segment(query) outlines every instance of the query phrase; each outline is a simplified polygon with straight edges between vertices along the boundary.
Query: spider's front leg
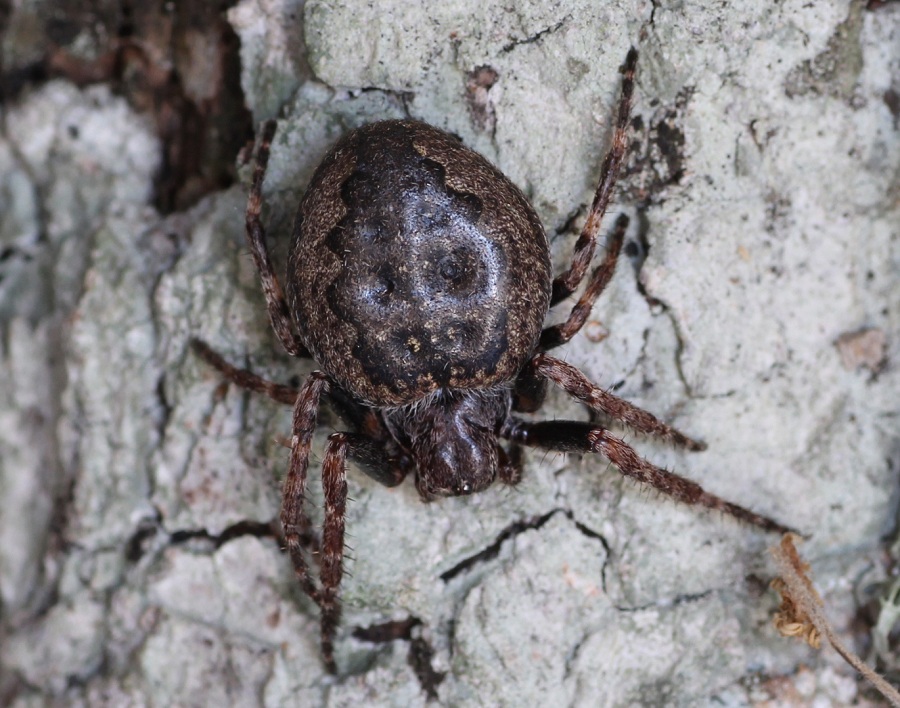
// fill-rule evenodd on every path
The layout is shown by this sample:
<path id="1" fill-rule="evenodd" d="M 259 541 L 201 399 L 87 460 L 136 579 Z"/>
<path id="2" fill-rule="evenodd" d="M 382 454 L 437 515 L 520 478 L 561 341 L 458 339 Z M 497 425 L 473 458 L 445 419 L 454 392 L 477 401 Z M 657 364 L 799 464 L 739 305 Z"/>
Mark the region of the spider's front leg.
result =
<path id="1" fill-rule="evenodd" d="M 698 484 L 678 475 L 658 467 L 639 456 L 634 449 L 602 427 L 588 423 L 572 421 L 530 422 L 511 417 L 504 422 L 500 432 L 501 436 L 522 444 L 568 453 L 601 453 L 625 475 L 665 493 L 677 501 L 691 505 L 697 505 L 720 511 L 768 531 L 786 533 L 793 530 L 784 525 L 707 492 Z"/>
<path id="2" fill-rule="evenodd" d="M 638 455 L 635 450 L 601 426 L 577 421 L 528 422 L 509 415 L 500 428 L 500 436 L 522 444 L 564 452 L 603 454 L 625 475 L 652 486 L 680 502 L 718 510 L 766 530 L 784 533 L 792 530 L 786 526 L 708 493 L 698 484 L 654 465 Z M 526 365 L 519 379 L 532 388 L 542 381 L 551 381 L 593 410 L 607 414 L 636 431 L 665 439 L 691 450 L 704 450 L 706 445 L 688 437 L 645 411 L 595 385 L 575 367 L 545 354 L 538 354 Z"/>
<path id="3" fill-rule="evenodd" d="M 312 437 L 316 427 L 318 410 L 323 397 L 336 387 L 326 374 L 316 371 L 309 376 L 297 396 L 292 424 L 292 449 L 289 470 L 283 486 L 281 520 L 286 546 L 301 588 L 321 607 L 321 649 L 326 668 L 331 673 L 337 672 L 334 656 L 334 638 L 340 617 L 339 588 L 343 573 L 346 502 L 347 498 L 346 461 L 350 459 L 372 478 L 387 486 L 395 486 L 403 480 L 406 472 L 398 459 L 387 454 L 381 441 L 364 434 L 347 432 L 334 433 L 329 438 L 322 465 L 322 481 L 325 503 L 320 562 L 321 589 L 317 589 L 313 583 L 303 551 L 303 539 L 310 526 L 304 507 L 307 475 Z"/>
<path id="4" fill-rule="evenodd" d="M 305 593 L 318 604 L 321 614 L 321 649 L 326 668 L 331 674 L 337 672 L 334 656 L 334 637 L 340 615 L 340 607 L 337 595 L 342 573 L 344 538 L 344 521 L 347 492 L 345 465 L 347 454 L 347 436 L 339 433 L 330 437 L 323 462 L 322 479 L 325 501 L 325 512 L 321 550 L 321 590 L 316 588 L 303 553 L 303 538 L 310 526 L 305 510 L 306 482 L 312 438 L 316 428 L 318 412 L 322 397 L 331 386 L 330 376 L 316 370 L 307 379 L 300 391 L 295 404 L 292 428 L 292 447 L 289 470 L 283 485 L 281 519 L 286 548 L 291 559 L 297 579 Z"/>
<path id="5" fill-rule="evenodd" d="M 306 493 L 307 475 L 312 438 L 316 428 L 319 408 L 322 396 L 329 389 L 330 379 L 326 374 L 316 371 L 309 375 L 296 398 L 293 416 L 290 465 L 282 490 L 282 505 L 280 517 L 286 547 L 298 581 L 304 592 L 321 606 L 320 594 L 313 581 L 303 551 L 303 540 L 309 536 L 310 523 L 304 508 Z"/>
<path id="6" fill-rule="evenodd" d="M 406 469 L 399 457 L 388 453 L 385 448 L 385 432 L 380 428 L 378 419 L 356 404 L 322 372 L 312 372 L 300 390 L 269 381 L 246 369 L 240 369 L 230 364 L 203 342 L 195 339 L 190 344 L 197 354 L 234 383 L 248 390 L 264 393 L 276 401 L 294 404 L 290 468 L 283 484 L 281 518 L 284 541 L 300 587 L 319 606 L 321 613 L 321 643 L 323 658 L 329 672 L 336 673 L 334 657 L 334 637 L 340 616 L 338 592 L 343 572 L 344 523 L 347 494 L 346 459 L 352 460 L 368 475 L 383 485 L 391 487 L 400 484 L 406 475 Z M 325 500 L 325 512 L 321 544 L 317 540 L 305 507 L 307 476 L 312 439 L 317 425 L 319 406 L 327 397 L 346 421 L 370 432 L 343 432 L 330 435 L 322 466 L 322 481 Z M 303 549 L 319 555 L 321 587 L 316 587 Z"/>
<path id="7" fill-rule="evenodd" d="M 346 475 L 346 462 L 348 447 L 347 434 L 335 433 L 329 437 L 322 468 L 322 480 L 325 502 L 325 513 L 323 525 L 321 567 L 321 590 L 319 601 L 321 616 L 321 650 L 327 670 L 334 675 L 337 671 L 334 655 L 334 638 L 340 618 L 338 591 L 343 572 L 343 560 L 347 490 Z"/>
<path id="8" fill-rule="evenodd" d="M 621 422 L 636 431 L 670 441 L 689 450 L 700 451 L 707 449 L 705 443 L 693 439 L 661 421 L 650 413 L 610 393 L 595 385 L 577 368 L 563 361 L 544 354 L 537 354 L 526 366 L 521 376 L 529 377 L 534 380 L 549 380 L 593 410 L 607 415 Z"/>

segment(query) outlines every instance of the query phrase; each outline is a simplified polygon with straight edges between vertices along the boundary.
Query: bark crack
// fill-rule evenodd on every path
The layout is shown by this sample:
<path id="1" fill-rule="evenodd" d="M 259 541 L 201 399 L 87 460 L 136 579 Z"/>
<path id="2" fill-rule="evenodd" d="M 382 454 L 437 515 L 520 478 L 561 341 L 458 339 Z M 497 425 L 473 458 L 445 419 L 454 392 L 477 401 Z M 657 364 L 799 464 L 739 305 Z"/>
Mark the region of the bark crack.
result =
<path id="1" fill-rule="evenodd" d="M 424 625 L 419 617 L 411 616 L 403 620 L 397 620 L 361 627 L 356 627 L 351 636 L 362 641 L 375 644 L 384 644 L 399 640 L 410 642 L 407 660 L 417 678 L 421 688 L 431 701 L 438 698 L 437 689 L 446 676 L 446 672 L 436 671 L 431 664 L 435 651 L 423 633 Z"/>
<path id="2" fill-rule="evenodd" d="M 500 51 L 505 54 L 510 52 L 514 49 L 519 46 L 535 43 L 539 41 L 545 36 L 553 33 L 560 29 L 566 21 L 570 19 L 572 15 L 568 15 L 555 24 L 542 30 L 531 36 L 523 39 L 515 39 L 503 47 Z"/>

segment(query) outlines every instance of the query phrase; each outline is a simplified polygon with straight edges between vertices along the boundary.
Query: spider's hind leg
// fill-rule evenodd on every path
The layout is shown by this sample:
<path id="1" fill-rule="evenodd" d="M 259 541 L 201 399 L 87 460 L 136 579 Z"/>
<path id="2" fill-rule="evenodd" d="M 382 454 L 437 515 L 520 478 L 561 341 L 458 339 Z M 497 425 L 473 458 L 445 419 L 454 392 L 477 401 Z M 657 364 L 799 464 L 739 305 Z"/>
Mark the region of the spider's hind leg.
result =
<path id="1" fill-rule="evenodd" d="M 269 157 L 270 147 L 276 128 L 276 121 L 270 120 L 263 124 L 245 217 L 246 233 L 247 241 L 260 276 L 267 304 L 267 309 L 273 329 L 287 352 L 293 356 L 308 357 L 309 353 L 295 332 L 286 299 L 270 258 L 266 242 L 265 230 L 261 219 L 262 201 L 262 187 Z"/>
<path id="2" fill-rule="evenodd" d="M 628 217 L 622 214 L 617 220 L 609 241 L 604 259 L 591 274 L 586 288 L 572 309 L 566 321 L 560 324 L 545 328 L 540 335 L 539 350 L 546 351 L 568 342 L 584 325 L 597 299 L 611 281 L 622 246 L 628 223 Z"/>
<path id="3" fill-rule="evenodd" d="M 575 245 L 571 264 L 568 269 L 554 280 L 551 301 L 551 307 L 563 300 L 576 290 L 586 274 L 594 253 L 597 236 L 626 153 L 628 131 L 633 95 L 635 70 L 638 56 L 636 49 L 632 48 L 627 55 L 623 69 L 622 91 L 618 106 L 617 117 L 611 146 L 604 160 L 601 170 L 601 177 L 582 231 Z"/>

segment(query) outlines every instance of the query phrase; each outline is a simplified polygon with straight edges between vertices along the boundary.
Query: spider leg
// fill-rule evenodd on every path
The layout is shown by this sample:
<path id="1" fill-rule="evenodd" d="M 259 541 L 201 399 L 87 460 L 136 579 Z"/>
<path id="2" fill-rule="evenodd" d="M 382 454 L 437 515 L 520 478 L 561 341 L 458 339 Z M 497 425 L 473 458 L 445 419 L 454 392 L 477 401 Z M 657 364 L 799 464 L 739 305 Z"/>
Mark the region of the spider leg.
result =
<path id="1" fill-rule="evenodd" d="M 321 589 L 316 589 L 303 553 L 304 541 L 310 533 L 310 523 L 304 509 L 307 474 L 312 437 L 316 427 L 319 405 L 334 385 L 326 374 L 317 371 L 310 374 L 297 396 L 294 412 L 292 450 L 289 469 L 283 487 L 281 521 L 286 545 L 298 581 L 304 591 L 319 605 L 321 613 L 321 644 L 324 662 L 329 673 L 337 673 L 334 658 L 334 637 L 340 615 L 338 594 L 342 573 L 346 500 L 347 496 L 346 461 L 348 457 L 359 464 L 370 476 L 389 486 L 398 485 L 406 474 L 395 461 L 385 454 L 376 441 L 364 435 L 352 433 L 337 433 L 330 435 L 322 465 L 322 482 L 325 500 L 325 512 L 321 545 L 320 568 Z"/>
<path id="2" fill-rule="evenodd" d="M 322 481 L 325 503 L 320 569 L 321 587 L 318 598 L 321 614 L 321 648 L 327 670 L 331 673 L 336 673 L 336 664 L 334 658 L 334 638 L 341 614 L 338 592 L 343 574 L 343 564 L 347 491 L 346 474 L 346 462 L 348 458 L 359 464 L 370 476 L 387 486 L 395 486 L 403 480 L 405 474 L 392 459 L 385 455 L 378 442 L 364 435 L 348 433 L 333 433 L 329 438 L 322 465 Z"/>
<path id="3" fill-rule="evenodd" d="M 228 380 L 245 389 L 264 394 L 278 402 L 291 405 L 296 403 L 300 391 L 293 387 L 272 382 L 261 377 L 249 370 L 237 368 L 228 362 L 204 342 L 198 339 L 191 339 L 190 345 L 196 354 L 207 363 L 221 373 Z"/>
<path id="4" fill-rule="evenodd" d="M 581 372 L 575 367 L 560 360 L 544 354 L 538 354 L 529 363 L 536 375 L 546 378 L 592 409 L 605 414 L 623 423 L 635 431 L 664 439 L 693 451 L 698 451 L 706 449 L 705 443 L 690 438 L 674 428 L 664 423 L 648 412 L 641 409 L 625 400 L 613 395 L 596 386 Z"/>
<path id="5" fill-rule="evenodd" d="M 545 328 L 540 335 L 539 351 L 546 351 L 569 341 L 583 326 L 591 312 L 595 302 L 612 278 L 628 224 L 628 217 L 623 214 L 617 220 L 607 248 L 604 260 L 591 274 L 586 289 L 573 307 L 567 320 L 561 324 Z"/>
<path id="6" fill-rule="evenodd" d="M 573 293 L 584 278 L 594 253 L 596 238 L 626 152 L 628 127 L 632 103 L 635 69 L 638 55 L 635 49 L 631 48 L 627 55 L 623 69 L 622 93 L 618 106 L 617 119 L 611 147 L 604 160 L 601 170 L 601 178 L 583 229 L 575 245 L 572 261 L 568 270 L 554 279 L 551 300 L 551 307 Z"/>
<path id="7" fill-rule="evenodd" d="M 349 394 L 338 386 L 331 385 L 324 395 L 344 423 L 364 434 L 359 436 L 359 442 L 352 448 L 357 452 L 351 452 L 351 458 L 363 466 L 369 475 L 387 486 L 394 486 L 402 481 L 405 471 L 397 480 L 398 471 L 392 468 L 389 473 L 372 473 L 371 467 L 384 467 L 381 460 L 384 456 L 381 448 L 390 445 L 391 439 L 382 422 L 373 410 L 355 402 Z M 280 403 L 295 405 L 300 389 L 270 381 L 246 369 L 241 369 L 229 363 L 202 340 L 192 339 L 190 344 L 195 353 L 229 380 L 244 389 L 263 394 Z"/>
<path id="8" fill-rule="evenodd" d="M 190 343 L 196 354 L 221 373 L 231 382 L 245 389 L 264 394 L 280 403 L 294 405 L 297 401 L 300 391 L 293 387 L 275 383 L 261 377 L 246 369 L 240 369 L 230 364 L 202 340 L 192 339 Z M 301 546 L 307 549 L 314 556 L 319 555 L 320 543 L 307 514 L 303 514 L 297 522 L 297 537 Z M 316 600 L 315 590 L 308 589 L 312 587 L 311 580 L 309 585 L 300 582 L 309 596 Z"/>
<path id="9" fill-rule="evenodd" d="M 513 390 L 512 405 L 514 411 L 532 413 L 540 409 L 546 397 L 547 389 L 547 379 L 537 373 L 534 367 L 534 361 L 529 360 L 516 378 Z"/>
<path id="10" fill-rule="evenodd" d="M 261 279 L 271 323 L 279 339 L 287 352 L 293 356 L 308 357 L 309 353 L 293 329 L 292 320 L 282 288 L 276 275 L 267 249 L 265 231 L 260 217 L 262 205 L 262 187 L 269 157 L 270 147 L 276 128 L 276 121 L 270 120 L 264 123 L 248 200 L 245 219 L 247 240 Z"/>
<path id="11" fill-rule="evenodd" d="M 406 478 L 407 470 L 398 457 L 385 453 L 385 443 L 381 440 L 373 438 L 365 434 L 340 433 L 330 436 L 334 439 L 336 435 L 341 435 L 341 440 L 346 450 L 346 456 L 359 466 L 362 471 L 374 480 L 387 487 L 396 487 Z"/>
<path id="12" fill-rule="evenodd" d="M 347 497 L 346 464 L 348 445 L 347 436 L 341 433 L 330 435 L 323 462 L 322 481 L 325 500 L 325 513 L 323 526 L 321 568 L 321 590 L 319 603 L 321 611 L 321 646 L 323 658 L 329 673 L 335 674 L 337 670 L 334 658 L 334 636 L 340 620 L 340 607 L 338 592 L 343 572 L 343 562 L 346 502 Z"/>
<path id="13" fill-rule="evenodd" d="M 316 427 L 318 411 L 322 395 L 329 389 L 330 379 L 326 374 L 316 371 L 309 375 L 296 398 L 292 427 L 292 448 L 288 472 L 283 484 L 282 494 L 281 523 L 286 547 L 298 581 L 304 592 L 318 604 L 322 606 L 322 598 L 312 579 L 303 551 L 304 543 L 309 538 L 311 525 L 304 509 L 308 465 L 312 438 Z"/>
<path id="14" fill-rule="evenodd" d="M 523 472 L 522 467 L 522 448 L 518 445 L 514 443 L 510 445 L 508 452 L 498 445 L 498 480 L 502 483 L 509 486 L 516 486 L 521 480 Z"/>
<path id="15" fill-rule="evenodd" d="M 586 453 L 601 453 L 626 476 L 653 487 L 684 504 L 701 506 L 722 512 L 767 531 L 786 533 L 793 530 L 784 525 L 707 492 L 698 484 L 676 474 L 658 467 L 639 456 L 635 450 L 600 426 L 577 421 L 529 422 L 509 417 L 501 428 L 501 436 L 522 444 L 563 452 Z"/>

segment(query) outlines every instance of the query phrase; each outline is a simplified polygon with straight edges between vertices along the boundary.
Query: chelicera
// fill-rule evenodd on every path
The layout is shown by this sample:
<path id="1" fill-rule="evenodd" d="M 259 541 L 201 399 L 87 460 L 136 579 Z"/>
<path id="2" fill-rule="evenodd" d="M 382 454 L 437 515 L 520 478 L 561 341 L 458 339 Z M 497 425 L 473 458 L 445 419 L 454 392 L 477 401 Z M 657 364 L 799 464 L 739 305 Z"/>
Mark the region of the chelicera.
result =
<path id="1" fill-rule="evenodd" d="M 550 382 L 587 406 L 633 429 L 696 451 L 705 446 L 590 382 L 580 371 L 546 353 L 570 340 L 585 323 L 593 304 L 611 279 L 627 227 L 625 215 L 616 219 L 601 263 L 588 274 L 602 220 L 625 155 L 637 55 L 633 48 L 626 58 L 612 146 L 603 162 L 600 182 L 569 267 L 553 279 L 547 239 L 537 215 L 522 193 L 484 158 L 447 133 L 420 122 L 405 120 L 377 122 L 354 130 L 334 146 L 318 168 L 298 209 L 283 292 L 270 260 L 261 219 L 262 185 L 276 123 L 264 125 L 246 215 L 247 239 L 260 274 L 272 325 L 285 350 L 297 357 L 314 357 L 320 366 L 297 391 L 231 366 L 202 342 L 194 341 L 196 352 L 233 382 L 294 406 L 290 463 L 283 487 L 281 519 L 285 543 L 301 587 L 321 608 L 321 649 L 328 670 L 336 672 L 333 644 L 340 611 L 337 593 L 342 575 L 347 459 L 383 485 L 397 486 L 411 473 L 422 500 L 480 492 L 496 482 L 515 486 L 521 479 L 520 445 L 565 452 L 602 454 L 624 474 L 684 502 L 718 510 L 769 531 L 787 531 L 783 525 L 704 491 L 699 485 L 642 459 L 631 447 L 597 423 L 573 421 L 534 422 L 516 415 L 539 410 Z M 330 403 L 347 429 L 329 436 L 322 465 L 325 512 L 321 541 L 316 540 L 304 505 L 311 443 L 321 403 Z M 564 323 L 543 327 L 548 310 L 574 294 L 586 277 L 587 284 Z M 306 555 L 312 545 L 320 563 L 320 583 L 314 582 Z"/>

